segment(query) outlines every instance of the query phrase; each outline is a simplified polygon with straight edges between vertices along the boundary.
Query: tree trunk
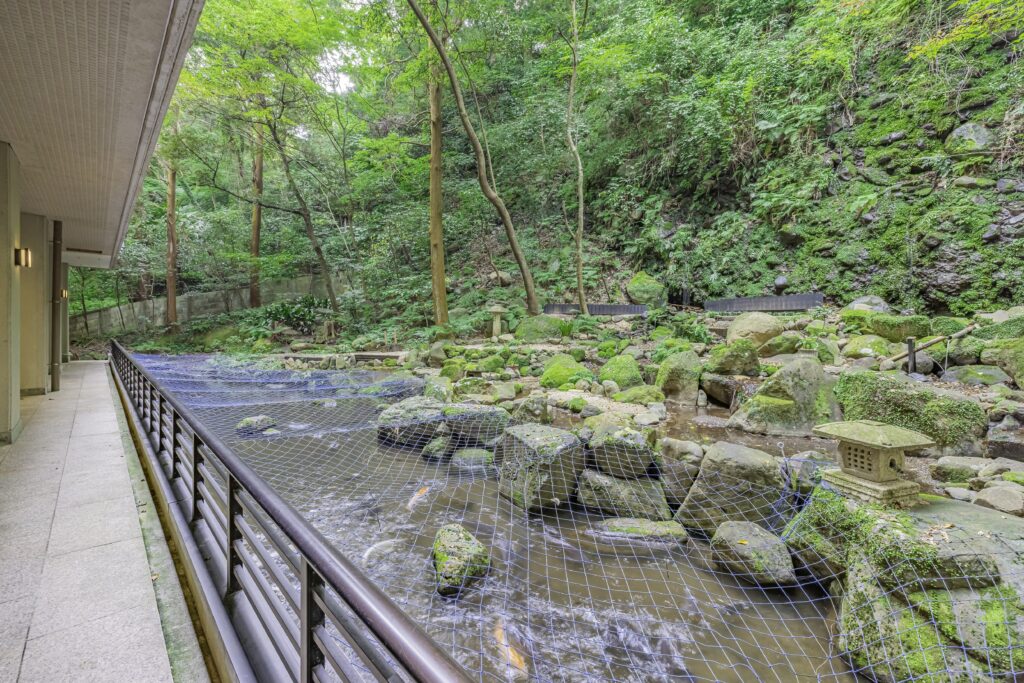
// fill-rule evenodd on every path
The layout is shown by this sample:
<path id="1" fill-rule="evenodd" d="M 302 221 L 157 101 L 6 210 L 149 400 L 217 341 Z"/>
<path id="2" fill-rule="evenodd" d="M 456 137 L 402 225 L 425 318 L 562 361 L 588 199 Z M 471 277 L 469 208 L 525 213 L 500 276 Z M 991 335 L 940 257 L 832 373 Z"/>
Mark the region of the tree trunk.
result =
<path id="1" fill-rule="evenodd" d="M 566 121 L 566 135 L 567 143 L 575 162 L 576 170 L 577 216 L 574 233 L 576 276 L 578 303 L 582 315 L 589 315 L 583 280 L 583 263 L 584 205 L 584 176 L 583 167 L 574 130 L 574 105 L 576 85 L 578 74 L 578 57 L 579 29 L 576 0 L 570 0 L 572 27 L 570 47 L 572 61 L 569 85 Z"/>
<path id="2" fill-rule="evenodd" d="M 331 271 L 315 233 L 310 211 L 307 203 L 296 183 L 291 168 L 291 160 L 286 151 L 276 127 L 271 126 L 271 131 L 274 142 L 280 156 L 288 185 L 295 199 L 299 205 L 299 213 L 304 223 L 306 234 L 312 245 L 325 279 L 325 285 L 332 310 L 336 313 L 340 311 L 333 285 L 331 275 Z"/>
<path id="3" fill-rule="evenodd" d="M 532 315 L 538 314 L 540 309 L 531 273 L 518 241 L 511 217 L 503 201 L 491 185 L 487 175 L 487 159 L 479 138 L 470 119 L 456 72 L 442 42 L 430 24 L 426 16 L 415 0 L 406 0 L 423 27 L 441 59 L 448 76 L 462 124 L 473 148 L 476 162 L 478 179 L 482 192 L 499 214 L 512 252 L 523 278 L 528 312 Z"/>
<path id="4" fill-rule="evenodd" d="M 262 202 L 264 185 L 263 176 L 264 157 L 263 152 L 263 135 L 262 128 L 257 125 L 255 147 L 252 168 L 252 188 L 255 200 L 251 209 L 251 228 L 250 249 L 251 261 L 250 268 L 249 301 L 250 307 L 258 307 L 262 305 L 260 282 L 260 268 L 259 264 L 260 250 L 260 236 L 262 224 Z"/>
<path id="5" fill-rule="evenodd" d="M 448 317 L 442 211 L 443 207 L 442 180 L 442 107 L 441 76 L 438 69 L 432 67 L 428 86 L 430 107 L 430 144 L 431 148 L 429 192 L 429 223 L 430 263 L 435 324 L 443 325 L 448 323 Z"/>
<path id="6" fill-rule="evenodd" d="M 170 327 L 177 327 L 176 299 L 177 239 L 176 234 L 176 186 L 177 175 L 175 163 L 168 163 L 167 168 L 167 179 L 166 218 L 167 240 L 166 287 L 166 299 L 165 324 Z"/>
<path id="7" fill-rule="evenodd" d="M 80 299 L 82 310 L 82 317 L 87 337 L 90 333 L 88 322 L 88 311 L 86 301 L 86 296 L 85 292 L 86 286 L 86 277 L 82 268 L 75 268 L 78 274 L 81 282 L 80 287 Z"/>

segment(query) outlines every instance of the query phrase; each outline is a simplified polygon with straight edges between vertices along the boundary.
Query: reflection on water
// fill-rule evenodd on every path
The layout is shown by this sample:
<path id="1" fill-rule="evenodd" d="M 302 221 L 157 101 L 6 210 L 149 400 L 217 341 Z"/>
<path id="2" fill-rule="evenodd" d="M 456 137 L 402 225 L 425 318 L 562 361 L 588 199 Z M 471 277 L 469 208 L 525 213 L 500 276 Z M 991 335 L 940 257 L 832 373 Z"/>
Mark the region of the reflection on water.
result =
<path id="1" fill-rule="evenodd" d="M 267 394 L 234 376 L 227 382 L 224 369 L 198 371 L 164 359 L 153 371 L 184 373 L 191 384 L 176 390 L 202 397 L 199 418 L 231 440 L 234 450 L 436 639 L 447 645 L 468 671 L 482 680 L 607 681 L 853 681 L 848 665 L 830 653 L 830 633 L 835 614 L 831 599 L 815 584 L 775 591 L 746 586 L 709 563 L 705 545 L 698 541 L 674 547 L 602 542 L 588 530 L 601 518 L 576 507 L 542 515 L 528 515 L 500 496 L 494 471 L 467 473 L 443 463 L 429 463 L 415 452 L 381 445 L 372 424 L 380 404 L 405 393 L 397 386 L 365 396 L 351 390 L 353 384 L 370 385 L 382 378 L 335 371 L 304 385 L 313 392 L 306 401 L 280 401 L 281 392 L 293 398 L 298 387 L 276 375 L 267 380 L 281 386 Z M 493 565 L 487 577 L 455 599 L 441 597 L 434 591 L 431 546 L 437 527 L 458 521 L 491 548 Z M 695 420 L 676 412 L 665 431 L 680 438 L 722 439 L 716 414 Z M 256 414 L 273 415 L 282 433 L 274 438 L 237 439 L 231 428 L 242 418 Z M 777 453 L 794 454 L 824 442 L 754 438 L 733 439 Z M 337 401 L 314 402 L 329 390 Z"/>

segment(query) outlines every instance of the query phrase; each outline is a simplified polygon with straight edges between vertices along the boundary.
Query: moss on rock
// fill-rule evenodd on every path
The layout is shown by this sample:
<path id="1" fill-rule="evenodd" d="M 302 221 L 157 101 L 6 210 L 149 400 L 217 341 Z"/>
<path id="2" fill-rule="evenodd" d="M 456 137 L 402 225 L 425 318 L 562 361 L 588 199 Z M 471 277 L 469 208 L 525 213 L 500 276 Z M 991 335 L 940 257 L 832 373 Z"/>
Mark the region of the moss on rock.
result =
<path id="1" fill-rule="evenodd" d="M 667 287 L 644 271 L 640 271 L 634 275 L 626 285 L 626 292 L 630 300 L 636 304 L 644 304 L 655 307 L 663 307 L 667 302 Z"/>
<path id="2" fill-rule="evenodd" d="M 613 395 L 613 400 L 626 403 L 635 403 L 645 405 L 662 402 L 665 400 L 665 396 L 660 389 L 655 386 L 647 385 L 639 385 Z"/>
<path id="3" fill-rule="evenodd" d="M 741 339 L 729 344 L 724 344 L 713 347 L 709 353 L 704 367 L 705 371 L 713 374 L 757 376 L 761 370 L 757 350 L 753 343 L 745 339 Z"/>
<path id="4" fill-rule="evenodd" d="M 637 360 L 632 355 L 622 354 L 609 359 L 600 369 L 598 373 L 598 380 L 602 382 L 612 380 L 622 389 L 627 389 L 644 383 L 644 378 Z"/>
<path id="5" fill-rule="evenodd" d="M 967 455 L 977 451 L 977 440 L 985 434 L 988 423 L 985 412 L 978 403 L 972 400 L 944 394 L 912 382 L 899 376 L 867 371 L 843 373 L 836 386 L 836 396 L 847 420 L 871 419 L 920 432 L 932 438 L 941 450 L 951 449 Z"/>
<path id="6" fill-rule="evenodd" d="M 447 596 L 455 595 L 462 591 L 470 582 L 485 575 L 490 567 L 490 556 L 486 547 L 460 524 L 448 524 L 440 528 L 435 535 L 432 551 L 437 593 Z"/>
<path id="7" fill-rule="evenodd" d="M 540 381 L 541 386 L 548 388 L 558 388 L 567 384 L 572 385 L 580 379 L 594 380 L 594 376 L 586 367 L 567 354 L 557 354 L 546 363 Z"/>

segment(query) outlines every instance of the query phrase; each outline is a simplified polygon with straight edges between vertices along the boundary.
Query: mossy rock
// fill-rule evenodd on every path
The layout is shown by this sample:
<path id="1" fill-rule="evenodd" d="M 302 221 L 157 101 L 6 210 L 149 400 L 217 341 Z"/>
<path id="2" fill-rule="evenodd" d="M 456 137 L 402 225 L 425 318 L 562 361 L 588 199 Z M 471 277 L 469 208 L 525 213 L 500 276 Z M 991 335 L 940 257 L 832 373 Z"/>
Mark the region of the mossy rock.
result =
<path id="1" fill-rule="evenodd" d="M 805 338 L 800 341 L 799 350 L 814 350 L 818 359 L 821 363 L 828 365 L 835 364 L 842 354 L 836 342 L 830 339 L 818 338 Z"/>
<path id="2" fill-rule="evenodd" d="M 499 492 L 519 507 L 529 511 L 537 511 L 567 505 L 576 489 L 577 477 L 584 468 L 585 460 L 582 443 L 575 435 L 562 429 L 531 423 L 507 427 L 495 448 L 495 463 L 499 468 Z"/>
<path id="3" fill-rule="evenodd" d="M 866 332 L 871 330 L 871 326 L 870 322 L 873 317 L 879 314 L 874 311 L 857 309 L 843 309 L 840 313 L 840 318 L 843 323 L 846 330 L 851 333 L 862 332 Z"/>
<path id="4" fill-rule="evenodd" d="M 454 400 L 454 395 L 453 382 L 449 377 L 443 376 L 428 376 L 425 381 L 423 395 L 441 402 L 449 402 Z"/>
<path id="5" fill-rule="evenodd" d="M 499 372 L 505 368 L 505 359 L 499 354 L 494 354 L 481 359 L 477 365 L 479 371 L 484 372 Z"/>
<path id="6" fill-rule="evenodd" d="M 235 426 L 235 431 L 240 436 L 255 436 L 264 434 L 269 430 L 275 428 L 277 423 L 275 419 L 268 415 L 262 414 L 243 418 Z"/>
<path id="7" fill-rule="evenodd" d="M 668 338 L 660 341 L 652 354 L 652 361 L 657 364 L 662 363 L 665 359 L 674 354 L 693 350 L 693 343 L 685 339 L 673 338 Z"/>
<path id="8" fill-rule="evenodd" d="M 747 312 L 739 315 L 729 325 L 727 331 L 727 342 L 731 344 L 741 340 L 746 340 L 752 343 L 755 347 L 759 347 L 784 332 L 784 325 L 780 319 L 768 313 L 756 312 Z"/>
<path id="9" fill-rule="evenodd" d="M 972 332 L 970 336 L 985 340 L 993 340 L 1017 338 L 1024 337 L 1024 316 L 1018 316 L 1005 321 L 1005 322 L 988 325 L 979 328 Z"/>
<path id="10" fill-rule="evenodd" d="M 646 385 L 640 385 L 615 394 L 612 398 L 616 401 L 627 403 L 634 403 L 646 405 L 663 402 L 665 397 L 661 390 L 654 386 Z"/>
<path id="11" fill-rule="evenodd" d="M 667 287 L 644 271 L 640 271 L 634 275 L 626 285 L 626 294 L 634 304 L 645 304 L 656 308 L 664 307 L 667 302 Z"/>
<path id="12" fill-rule="evenodd" d="M 892 343 L 902 343 L 909 337 L 921 338 L 931 335 L 931 322 L 927 316 L 920 315 L 904 316 L 878 313 L 870 319 L 871 330 L 876 334 Z"/>
<path id="13" fill-rule="evenodd" d="M 432 551 L 437 593 L 447 596 L 457 595 L 473 581 L 484 576 L 490 567 L 490 555 L 486 547 L 460 524 L 448 524 L 440 528 L 435 535 Z"/>
<path id="14" fill-rule="evenodd" d="M 817 337 L 832 335 L 837 333 L 838 329 L 836 325 L 829 324 L 821 320 L 813 320 L 804 328 L 804 333 L 810 336 Z"/>
<path id="15" fill-rule="evenodd" d="M 596 536 L 614 539 L 624 539 L 663 543 L 685 543 L 688 538 L 686 531 L 681 525 L 673 521 L 656 521 L 640 518 L 615 517 L 603 520 L 594 525 L 593 530 Z"/>
<path id="16" fill-rule="evenodd" d="M 950 336 L 966 328 L 971 322 L 966 318 L 941 316 L 931 319 L 931 334 L 935 336 Z"/>
<path id="17" fill-rule="evenodd" d="M 659 325 L 650 333 L 649 337 L 651 340 L 656 342 L 666 338 L 674 336 L 674 329 L 671 327 Z"/>
<path id="18" fill-rule="evenodd" d="M 721 524 L 710 541 L 712 556 L 718 566 L 729 573 L 755 585 L 771 587 L 793 585 L 797 580 L 791 556 L 784 542 L 779 538 L 755 523 L 744 521 L 726 521 Z"/>
<path id="19" fill-rule="evenodd" d="M 623 354 L 613 357 L 599 369 L 598 380 L 602 382 L 609 380 L 615 382 L 621 389 L 627 389 L 644 383 L 644 378 L 637 360 L 632 356 Z"/>
<path id="20" fill-rule="evenodd" d="M 440 375 L 453 381 L 459 380 L 465 376 L 467 363 L 466 359 L 461 357 L 455 357 L 449 359 L 444 362 L 441 370 Z"/>
<path id="21" fill-rule="evenodd" d="M 864 358 L 883 358 L 890 355 L 891 347 L 889 342 L 885 339 L 877 335 L 869 334 L 852 337 L 847 343 L 842 350 L 842 355 L 847 358 L 857 359 Z"/>
<path id="22" fill-rule="evenodd" d="M 704 370 L 712 374 L 757 376 L 760 372 L 760 363 L 756 348 L 753 343 L 745 339 L 741 339 L 729 344 L 722 344 L 711 349 L 706 360 Z"/>
<path id="23" fill-rule="evenodd" d="M 586 507 L 620 517 L 642 518 L 657 521 L 670 521 L 672 516 L 660 481 L 648 479 L 621 479 L 589 469 L 584 471 L 580 477 L 577 497 L 580 503 Z"/>
<path id="24" fill-rule="evenodd" d="M 1019 338 L 997 339 L 988 344 L 980 354 L 980 359 L 983 364 L 997 366 L 1010 375 L 1018 387 L 1024 387 L 1024 337 Z"/>
<path id="25" fill-rule="evenodd" d="M 971 455 L 978 451 L 978 439 L 984 436 L 988 423 L 985 412 L 977 402 L 941 393 L 897 375 L 867 371 L 845 373 L 839 378 L 835 392 L 846 420 L 870 419 L 920 432 L 932 438 L 940 450 L 953 450 L 949 454 Z"/>
<path id="26" fill-rule="evenodd" d="M 567 384 L 571 386 L 580 379 L 594 380 L 594 376 L 586 367 L 567 354 L 556 354 L 545 364 L 543 373 L 540 382 L 542 387 L 549 388 L 558 388 Z"/>
<path id="27" fill-rule="evenodd" d="M 700 378 L 702 370 L 702 364 L 698 356 L 693 351 L 683 351 L 671 355 L 660 364 L 654 384 L 668 398 L 684 405 L 695 406 L 700 388 Z"/>
<path id="28" fill-rule="evenodd" d="M 812 428 L 816 425 L 839 420 L 842 416 L 832 390 L 833 381 L 825 375 L 820 364 L 815 358 L 801 357 L 789 363 L 766 380 L 752 397 L 744 403 L 729 419 L 728 426 L 749 432 L 773 435 L 794 435 L 810 436 Z"/>
<path id="29" fill-rule="evenodd" d="M 562 337 L 563 320 L 553 316 L 543 314 L 524 318 L 515 329 L 515 338 L 520 341 L 528 343 L 544 342 L 550 339 L 557 339 Z"/>
<path id="30" fill-rule="evenodd" d="M 618 340 L 605 340 L 607 341 L 600 342 L 597 347 L 597 354 L 599 358 L 605 359 L 609 359 L 613 357 L 618 353 L 619 345 Z"/>
<path id="31" fill-rule="evenodd" d="M 761 345 L 758 349 L 758 355 L 762 358 L 785 354 L 792 354 L 797 352 L 801 346 L 803 339 L 799 333 L 791 332 L 784 332 Z"/>

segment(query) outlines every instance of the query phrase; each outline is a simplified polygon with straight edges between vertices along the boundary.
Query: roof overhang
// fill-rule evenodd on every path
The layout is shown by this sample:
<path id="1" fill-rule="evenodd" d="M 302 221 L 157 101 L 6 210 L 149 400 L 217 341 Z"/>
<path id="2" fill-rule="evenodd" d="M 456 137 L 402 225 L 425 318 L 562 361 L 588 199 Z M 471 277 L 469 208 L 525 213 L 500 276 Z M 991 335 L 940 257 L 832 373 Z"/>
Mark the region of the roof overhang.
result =
<path id="1" fill-rule="evenodd" d="M 0 140 L 11 144 L 21 166 L 21 210 L 63 221 L 66 263 L 104 268 L 114 264 L 125 234 L 203 4 L 203 0 L 5 0 L 0 3 Z"/>

